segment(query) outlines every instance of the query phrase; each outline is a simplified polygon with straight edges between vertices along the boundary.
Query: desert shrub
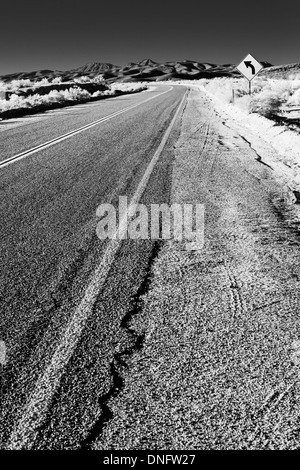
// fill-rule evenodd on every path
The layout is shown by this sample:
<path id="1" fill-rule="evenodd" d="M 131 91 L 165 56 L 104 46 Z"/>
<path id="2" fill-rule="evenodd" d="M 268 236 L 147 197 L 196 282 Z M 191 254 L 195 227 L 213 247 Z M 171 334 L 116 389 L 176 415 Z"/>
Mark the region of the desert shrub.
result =
<path id="1" fill-rule="evenodd" d="M 266 89 L 268 90 L 264 90 L 251 99 L 250 104 L 249 111 L 253 113 L 257 113 L 265 117 L 270 118 L 276 116 L 279 112 L 282 105 L 283 101 L 282 97 L 274 91 Z"/>
<path id="2" fill-rule="evenodd" d="M 209 80 L 205 80 L 203 84 L 207 90 L 221 100 L 227 103 L 231 103 L 233 99 L 233 81 L 232 79 L 220 78 L 216 78 Z"/>
<path id="3" fill-rule="evenodd" d="M 39 86 L 45 86 L 50 84 L 49 80 L 46 78 L 44 78 L 36 82 L 32 82 L 32 86 L 38 87 Z"/>
<path id="4" fill-rule="evenodd" d="M 78 87 L 73 87 L 69 89 L 61 91 L 62 94 L 66 100 L 74 101 L 78 101 L 90 98 L 91 96 L 91 94 L 89 92 Z"/>
<path id="5" fill-rule="evenodd" d="M 293 106 L 298 105 L 300 105 L 300 85 L 299 88 L 295 90 L 295 91 L 289 98 L 287 102 L 287 105 Z"/>
<path id="6" fill-rule="evenodd" d="M 6 83 L 6 88 L 7 90 L 16 91 L 21 88 L 32 86 L 32 84 L 31 80 L 27 79 L 21 79 L 17 80 L 13 80 L 7 84 Z"/>
<path id="7" fill-rule="evenodd" d="M 241 78 L 217 78 L 209 80 L 199 80 L 202 86 L 219 99 L 226 103 L 233 103 L 233 96 L 232 92 L 234 89 L 234 104 L 247 112 L 258 113 L 266 117 L 271 118 L 280 113 L 282 106 L 296 105 L 300 105 L 300 75 L 295 73 L 291 78 L 285 79 L 272 79 L 265 77 L 256 77 L 252 84 L 252 94 L 250 99 L 248 92 L 248 84 L 246 80 Z"/>
<path id="8" fill-rule="evenodd" d="M 50 83 L 48 79 L 44 78 L 38 81 L 33 81 L 29 79 L 15 79 L 7 83 L 3 84 L 3 89 L 7 90 L 8 91 L 17 91 L 20 89 L 30 87 L 35 87 L 49 85 Z"/>
<path id="9" fill-rule="evenodd" d="M 102 91 L 98 90 L 99 91 L 94 92 L 91 96 L 94 98 L 107 95 L 108 94 L 112 94 L 110 93 L 106 93 L 111 90 L 106 90 Z"/>
<path id="10" fill-rule="evenodd" d="M 103 75 L 101 74 L 98 75 L 93 78 L 93 83 L 101 84 L 105 83 L 105 80 Z"/>
<path id="11" fill-rule="evenodd" d="M 20 96 L 16 94 L 12 95 L 9 100 L 0 100 L 0 111 L 5 111 L 15 109 L 28 108 L 32 108 L 44 105 L 56 103 L 61 103 L 71 101 L 81 101 L 85 100 L 90 99 L 92 95 L 85 90 L 78 87 L 71 87 L 70 89 L 58 91 L 59 90 L 52 90 L 49 94 L 45 95 L 34 94 L 26 97 Z"/>
<path id="12" fill-rule="evenodd" d="M 116 92 L 114 90 L 113 92 L 111 88 L 110 88 L 106 90 L 105 90 L 102 92 L 104 96 L 111 96 L 115 95 Z"/>
<path id="13" fill-rule="evenodd" d="M 29 102 L 22 97 L 16 94 L 12 94 L 9 100 L 1 100 L 0 104 L 1 110 L 1 111 L 5 111 L 13 109 L 24 108 L 30 107 L 30 106 Z"/>
<path id="14" fill-rule="evenodd" d="M 57 90 L 51 90 L 48 95 L 45 95 L 45 99 L 47 99 L 47 102 L 50 103 L 57 103 L 65 101 L 65 98 L 61 91 Z"/>
<path id="15" fill-rule="evenodd" d="M 293 81 L 300 80 L 300 72 L 294 72 L 288 75 L 288 79 Z"/>
<path id="16" fill-rule="evenodd" d="M 143 82 L 137 82 L 129 83 L 131 82 L 123 83 L 115 82 L 110 85 L 110 90 L 113 92 L 119 91 L 124 92 L 128 92 L 141 91 L 147 89 L 148 85 Z"/>
<path id="17" fill-rule="evenodd" d="M 85 90 L 75 85 L 65 90 L 52 90 L 47 94 L 41 95 L 37 93 L 25 97 L 17 94 L 12 94 L 9 100 L 0 100 L 0 112 L 11 110 L 13 109 L 30 108 L 38 107 L 42 105 L 78 101 L 78 102 L 87 100 L 101 96 L 114 96 L 118 90 L 123 92 L 138 91 L 145 89 L 146 85 L 141 83 L 125 84 L 120 84 L 117 83 L 110 85 L 109 89 L 102 91 L 97 91 L 92 94 Z M 42 85 L 46 85 L 44 81 Z"/>
<path id="18" fill-rule="evenodd" d="M 80 76 L 75 78 L 74 77 L 74 82 L 77 83 L 91 83 L 93 80 L 88 76 Z"/>
<path id="19" fill-rule="evenodd" d="M 62 77 L 56 77 L 52 80 L 52 84 L 61 84 L 62 82 Z"/>

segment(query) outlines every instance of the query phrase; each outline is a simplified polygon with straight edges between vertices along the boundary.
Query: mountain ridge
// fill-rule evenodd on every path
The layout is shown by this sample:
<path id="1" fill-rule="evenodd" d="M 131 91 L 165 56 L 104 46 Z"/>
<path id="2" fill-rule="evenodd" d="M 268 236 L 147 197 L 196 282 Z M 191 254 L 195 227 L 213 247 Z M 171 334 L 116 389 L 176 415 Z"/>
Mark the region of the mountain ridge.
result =
<path id="1" fill-rule="evenodd" d="M 183 79 L 192 79 L 241 76 L 236 69 L 236 64 L 218 64 L 193 60 L 168 61 L 159 63 L 148 58 L 137 62 L 130 62 L 123 66 L 121 66 L 106 62 L 91 62 L 77 68 L 65 71 L 47 69 L 29 72 L 24 72 L 8 74 L 0 76 L 0 79 L 5 82 L 15 79 L 24 79 L 39 80 L 43 78 L 52 79 L 56 77 L 61 77 L 63 81 L 68 81 L 83 75 L 93 77 L 97 75 L 102 74 L 107 81 L 121 81 L 121 82 L 174 80 Z M 286 74 L 300 71 L 300 63 L 286 64 L 275 66 L 270 63 L 265 61 L 260 61 L 264 67 L 261 73 L 277 77 L 284 77 Z"/>

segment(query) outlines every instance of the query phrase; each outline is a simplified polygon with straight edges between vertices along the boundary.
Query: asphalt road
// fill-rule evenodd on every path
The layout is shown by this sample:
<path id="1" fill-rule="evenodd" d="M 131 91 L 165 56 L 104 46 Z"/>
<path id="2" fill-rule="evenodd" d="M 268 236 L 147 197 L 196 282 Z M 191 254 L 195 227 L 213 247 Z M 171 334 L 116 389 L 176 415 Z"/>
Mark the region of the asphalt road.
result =
<path id="1" fill-rule="evenodd" d="M 185 88 L 160 85 L 156 90 L 52 113 L 11 123 L 0 123 L 2 161 L 130 106 L 140 105 L 43 149 L 1 167 L 1 296 L 0 339 L 7 345 L 7 364 L 2 366 L 1 447 L 13 449 L 299 449 L 300 389 L 299 385 L 300 349 L 299 293 L 300 274 L 299 251 L 299 211 L 284 199 L 285 184 L 271 165 L 277 154 L 266 141 L 256 150 L 254 138 L 245 128 L 242 135 L 231 119 L 216 112 L 213 102 L 205 93 L 193 88 L 184 96 Z M 138 193 L 143 203 L 200 203 L 205 205 L 205 242 L 202 250 L 188 251 L 182 241 L 141 241 L 101 242 L 96 235 L 96 208 L 103 202 L 117 203 L 119 194 L 135 198 Z M 155 163 L 150 177 L 149 162 Z"/>
<path id="2" fill-rule="evenodd" d="M 259 141 L 259 154 L 254 135 L 244 129 L 242 138 L 233 120 L 216 112 L 213 101 L 202 92 L 194 90 L 189 94 L 182 121 L 180 137 L 176 143 L 170 202 L 205 203 L 204 248 L 198 251 L 187 251 L 182 243 L 171 241 L 161 247 L 152 267 L 153 276 L 149 287 L 143 298 L 143 310 L 131 320 L 131 328 L 138 334 L 145 334 L 144 346 L 127 359 L 127 370 L 123 371 L 124 387 L 116 397 L 102 397 L 112 416 L 92 446 L 96 449 L 205 449 L 299 449 L 300 388 L 299 384 L 300 350 L 300 317 L 299 206 L 290 204 L 283 198 L 286 189 L 271 166 L 277 159 L 275 149 L 266 142 Z"/>
<path id="3" fill-rule="evenodd" d="M 185 93 L 182 87 L 163 86 L 149 91 L 51 112 L 20 120 L 0 122 L 0 154 L 3 161 L 120 111 L 124 112 L 70 137 L 0 168 L 1 206 L 1 297 L 0 340 L 5 342 L 7 354 L 6 365 L 2 366 L 1 389 L 1 446 L 6 448 L 75 448 L 86 446 L 98 429 L 93 428 L 99 417 L 98 397 L 109 387 L 111 379 L 110 365 L 117 345 L 136 342 L 120 324 L 132 309 L 136 308 L 135 296 L 141 287 L 157 245 L 149 241 L 137 242 L 124 242 L 117 253 L 99 297 L 94 296 L 85 313 L 81 329 L 75 324 L 80 304 L 97 268 L 101 263 L 108 243 L 99 240 L 96 234 L 96 209 L 100 203 L 117 203 L 119 195 L 132 197 L 161 141 Z M 173 139 L 177 138 L 180 119 L 178 115 L 164 151 L 155 167 L 142 198 L 144 202 L 169 202 Z M 60 353 L 61 367 L 57 366 L 55 353 L 63 341 L 63 337 L 70 350 Z M 51 362 L 53 367 L 45 379 L 45 372 Z M 74 332 L 68 329 L 73 319 Z M 47 384 L 40 384 L 43 377 Z"/>

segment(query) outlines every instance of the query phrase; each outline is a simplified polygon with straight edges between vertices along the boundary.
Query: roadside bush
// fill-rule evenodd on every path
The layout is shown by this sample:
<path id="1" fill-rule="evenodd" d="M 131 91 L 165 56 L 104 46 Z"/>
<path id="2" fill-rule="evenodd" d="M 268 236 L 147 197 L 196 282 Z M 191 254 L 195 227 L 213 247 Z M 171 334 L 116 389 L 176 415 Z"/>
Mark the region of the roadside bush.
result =
<path id="1" fill-rule="evenodd" d="M 259 93 L 251 99 L 249 107 L 249 113 L 257 113 L 263 116 L 268 118 L 272 118 L 279 114 L 283 101 L 283 99 L 273 91 L 269 90 L 264 91 Z"/>
<path id="2" fill-rule="evenodd" d="M 36 93 L 28 96 L 22 96 L 15 93 L 11 95 L 10 100 L 0 100 L 0 112 L 8 111 L 13 109 L 36 108 L 40 107 L 42 105 L 51 105 L 57 103 L 88 101 L 88 100 L 102 96 L 114 96 L 118 91 L 125 92 L 141 91 L 147 87 L 145 84 L 139 83 L 128 84 L 130 83 L 122 84 L 115 83 L 110 85 L 109 89 L 102 91 L 100 90 L 90 94 L 87 90 L 83 89 L 76 85 L 64 90 L 52 90 L 46 94 L 40 94 Z M 99 79 L 98 86 L 103 79 L 99 76 L 98 81 Z M 42 85 L 45 85 L 44 80 Z"/>
<path id="3" fill-rule="evenodd" d="M 81 76 L 74 78 L 73 82 L 74 81 L 76 83 L 91 83 L 92 81 L 91 77 L 87 76 Z"/>
<path id="4" fill-rule="evenodd" d="M 61 84 L 62 82 L 62 78 L 60 77 L 55 77 L 52 81 L 51 83 L 54 84 Z"/>
<path id="5" fill-rule="evenodd" d="M 293 95 L 290 96 L 287 102 L 288 105 L 295 106 L 299 105 L 300 107 L 300 85 L 299 88 L 295 91 Z"/>
<path id="6" fill-rule="evenodd" d="M 250 99 L 248 92 L 248 84 L 246 80 L 242 78 L 217 78 L 210 80 L 200 80 L 199 82 L 211 93 L 224 102 L 234 104 L 245 111 L 252 113 L 257 113 L 269 118 L 273 118 L 280 113 L 283 107 L 295 105 L 300 105 L 300 80 L 299 74 L 285 79 L 272 79 L 264 77 L 256 77 L 252 83 L 252 94 Z M 233 98 L 233 89 L 234 91 L 234 101 Z"/>
<path id="7" fill-rule="evenodd" d="M 101 84 L 105 83 L 105 80 L 103 75 L 101 74 L 98 75 L 93 78 L 93 83 Z"/>
<path id="8" fill-rule="evenodd" d="M 148 85 L 147 83 L 143 82 L 137 82 L 129 83 L 131 82 L 123 83 L 115 82 L 117 83 L 112 83 L 110 86 L 110 90 L 113 92 L 117 91 L 126 92 L 130 92 L 141 91 L 147 89 Z"/>

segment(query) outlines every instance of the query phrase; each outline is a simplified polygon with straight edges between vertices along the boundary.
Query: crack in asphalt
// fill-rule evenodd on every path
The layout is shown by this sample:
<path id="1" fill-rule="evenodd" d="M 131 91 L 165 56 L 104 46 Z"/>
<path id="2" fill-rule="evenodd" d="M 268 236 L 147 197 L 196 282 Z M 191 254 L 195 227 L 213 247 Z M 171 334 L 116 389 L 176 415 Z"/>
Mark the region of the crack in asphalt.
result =
<path id="1" fill-rule="evenodd" d="M 253 309 L 253 311 L 257 311 L 271 306 L 275 304 L 281 303 L 283 301 L 281 300 L 275 300 L 275 301 L 263 304 L 264 305 L 255 306 Z"/>
<path id="2" fill-rule="evenodd" d="M 260 163 L 266 166 L 272 170 L 274 169 L 269 165 L 263 161 L 261 155 L 259 155 L 257 151 L 253 148 L 252 143 L 245 138 L 244 136 L 240 135 L 240 136 L 249 146 L 256 154 L 257 156 L 256 160 Z"/>
<path id="3" fill-rule="evenodd" d="M 249 146 L 253 151 L 254 152 L 255 152 L 257 156 L 256 160 L 263 165 L 264 165 L 273 170 L 273 168 L 265 162 L 262 159 L 261 155 L 259 155 L 255 149 L 254 147 L 253 149 L 251 142 L 245 138 L 245 137 L 240 134 L 240 136 Z"/>
<path id="4" fill-rule="evenodd" d="M 100 436 L 105 426 L 114 416 L 112 411 L 108 404 L 111 399 L 117 397 L 125 387 L 125 380 L 122 374 L 122 369 L 128 369 L 129 367 L 125 359 L 131 356 L 143 347 L 145 337 L 145 333 L 139 334 L 134 328 L 130 327 L 130 323 L 133 317 L 141 313 L 144 303 L 143 298 L 149 289 L 152 277 L 152 268 L 154 260 L 156 259 L 161 248 L 162 241 L 158 240 L 153 243 L 144 277 L 136 293 L 133 297 L 131 303 L 131 308 L 127 311 L 120 324 L 120 328 L 124 330 L 131 341 L 132 345 L 119 352 L 115 352 L 112 360 L 110 364 L 110 371 L 112 384 L 109 390 L 98 398 L 98 403 L 101 410 L 101 414 L 99 418 L 94 424 L 85 438 L 80 445 L 80 450 L 89 450 L 94 441 Z"/>

